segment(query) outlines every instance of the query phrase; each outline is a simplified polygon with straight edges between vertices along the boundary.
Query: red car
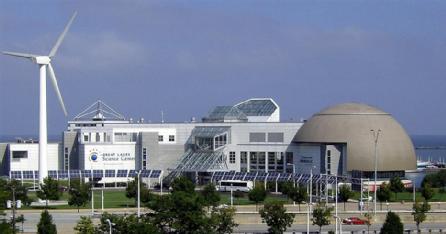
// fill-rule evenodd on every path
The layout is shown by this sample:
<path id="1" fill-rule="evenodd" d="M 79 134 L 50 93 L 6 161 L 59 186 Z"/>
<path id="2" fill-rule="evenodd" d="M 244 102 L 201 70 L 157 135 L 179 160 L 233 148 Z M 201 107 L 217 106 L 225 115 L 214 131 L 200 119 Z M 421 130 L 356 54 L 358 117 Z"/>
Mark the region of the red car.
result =
<path id="1" fill-rule="evenodd" d="M 343 219 L 343 224 L 354 225 L 365 225 L 366 223 L 366 221 L 361 219 L 357 217 L 349 217 L 351 218 Z"/>

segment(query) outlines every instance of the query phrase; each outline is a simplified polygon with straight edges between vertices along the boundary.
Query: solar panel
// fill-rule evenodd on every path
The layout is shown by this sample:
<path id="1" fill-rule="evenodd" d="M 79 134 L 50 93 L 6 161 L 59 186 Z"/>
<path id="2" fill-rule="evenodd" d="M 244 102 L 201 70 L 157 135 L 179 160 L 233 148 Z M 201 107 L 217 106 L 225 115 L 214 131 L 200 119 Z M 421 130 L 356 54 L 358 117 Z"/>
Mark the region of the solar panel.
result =
<path id="1" fill-rule="evenodd" d="M 93 170 L 93 177 L 96 178 L 103 178 L 104 176 L 104 171 L 102 170 Z"/>
<path id="2" fill-rule="evenodd" d="M 58 171 L 58 179 L 67 179 L 68 177 L 68 171 Z"/>
<path id="3" fill-rule="evenodd" d="M 245 176 L 243 180 L 246 181 L 253 181 L 256 177 L 257 176 L 257 172 L 248 172 Z"/>
<path id="4" fill-rule="evenodd" d="M 11 178 L 14 179 L 22 179 L 22 172 L 20 171 L 11 171 Z"/>
<path id="5" fill-rule="evenodd" d="M 105 170 L 105 177 L 111 178 L 109 177 L 115 177 L 115 170 Z"/>
<path id="6" fill-rule="evenodd" d="M 117 175 L 115 176 L 119 177 L 123 178 L 121 177 L 127 177 L 128 170 L 118 170 Z"/>
<path id="7" fill-rule="evenodd" d="M 148 178 L 150 176 L 151 170 L 143 170 L 140 175 L 142 178 Z"/>
<path id="8" fill-rule="evenodd" d="M 255 179 L 257 181 L 263 181 L 265 180 L 267 175 L 268 175 L 268 173 L 262 172 L 258 172 L 258 173 Z"/>
<path id="9" fill-rule="evenodd" d="M 80 170 L 70 170 L 69 174 L 70 178 L 80 178 Z"/>
<path id="10" fill-rule="evenodd" d="M 159 178 L 161 174 L 161 170 L 153 170 L 149 177 L 150 178 Z"/>
<path id="11" fill-rule="evenodd" d="M 269 172 L 271 173 L 267 173 L 267 180 L 270 181 L 276 181 L 279 175 L 279 173 L 277 172 Z"/>
<path id="12" fill-rule="evenodd" d="M 132 177 L 132 178 L 137 176 L 137 171 L 135 170 L 130 170 L 128 174 L 128 177 Z"/>
<path id="13" fill-rule="evenodd" d="M 292 174 L 285 173 L 281 173 L 278 178 L 278 181 L 286 181 L 290 180 Z"/>
<path id="14" fill-rule="evenodd" d="M 33 171 L 23 171 L 23 178 L 26 179 L 33 179 L 34 177 L 33 178 L 34 174 Z"/>
<path id="15" fill-rule="evenodd" d="M 223 180 L 232 180 L 235 174 L 235 171 L 229 171 L 231 172 L 227 172 L 223 177 Z"/>
<path id="16" fill-rule="evenodd" d="M 245 178 L 246 172 L 236 172 L 233 178 L 235 180 L 243 180 L 244 176 Z"/>
<path id="17" fill-rule="evenodd" d="M 223 176 L 224 176 L 225 172 L 222 171 L 218 171 L 214 173 L 213 180 L 216 181 L 222 180 Z"/>
<path id="18" fill-rule="evenodd" d="M 92 177 L 91 172 L 90 170 L 83 170 L 82 172 L 81 170 L 82 177 L 87 178 L 91 178 Z"/>
<path id="19" fill-rule="evenodd" d="M 57 179 L 57 171 L 53 170 L 49 170 L 48 173 L 48 177 L 50 177 L 54 179 Z"/>

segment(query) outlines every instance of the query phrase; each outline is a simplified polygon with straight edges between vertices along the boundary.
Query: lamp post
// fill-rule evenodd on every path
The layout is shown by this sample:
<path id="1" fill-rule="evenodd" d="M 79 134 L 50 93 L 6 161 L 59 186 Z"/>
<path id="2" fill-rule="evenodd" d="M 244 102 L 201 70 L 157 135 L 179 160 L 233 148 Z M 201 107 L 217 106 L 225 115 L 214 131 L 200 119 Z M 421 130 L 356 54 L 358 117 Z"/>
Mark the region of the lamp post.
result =
<path id="1" fill-rule="evenodd" d="M 106 221 L 109 225 L 109 234 L 112 234 L 112 226 L 114 225 L 116 225 L 109 220 L 111 219 L 106 219 Z"/>
<path id="2" fill-rule="evenodd" d="M 377 204 L 376 202 L 377 198 L 377 161 L 378 163 L 377 147 L 378 141 L 381 130 L 380 129 L 376 130 L 372 129 L 371 131 L 373 135 L 374 141 L 374 154 L 375 158 L 374 173 L 374 215 L 376 218 L 376 214 Z"/>
<path id="3" fill-rule="evenodd" d="M 309 189 L 310 197 L 310 201 L 308 205 L 307 220 L 307 233 L 309 233 L 310 227 L 310 213 L 312 209 L 312 182 L 313 172 L 313 168 L 315 168 L 315 166 L 312 166 L 310 169 L 310 182 Z"/>
<path id="4" fill-rule="evenodd" d="M 233 207 L 233 184 L 231 183 L 230 197 L 231 207 Z"/>
<path id="5" fill-rule="evenodd" d="M 140 218 L 140 183 L 141 185 L 140 178 L 141 170 L 139 170 L 137 174 L 137 217 Z"/>
<path id="6" fill-rule="evenodd" d="M 339 233 L 342 234 L 342 221 L 340 217 L 336 215 L 334 216 L 332 216 L 336 219 L 336 223 L 337 223 L 339 223 L 339 229 Z M 336 224 L 336 230 L 338 225 Z"/>
<path id="7" fill-rule="evenodd" d="M 335 181 L 335 217 L 339 217 L 338 216 L 338 187 L 337 176 L 336 174 Z M 336 233 L 338 233 L 338 219 L 336 218 Z M 342 231 L 341 232 L 342 234 Z"/>

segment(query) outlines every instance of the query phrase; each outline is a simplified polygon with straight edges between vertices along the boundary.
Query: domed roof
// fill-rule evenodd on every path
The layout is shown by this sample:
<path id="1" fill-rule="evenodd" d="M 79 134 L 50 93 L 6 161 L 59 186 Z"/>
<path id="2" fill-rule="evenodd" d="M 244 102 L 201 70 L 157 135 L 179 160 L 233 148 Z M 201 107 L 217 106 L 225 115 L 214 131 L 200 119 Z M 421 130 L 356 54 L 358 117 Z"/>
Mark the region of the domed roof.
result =
<path id="1" fill-rule="evenodd" d="M 372 130 L 380 130 L 377 149 L 378 155 L 378 171 L 394 171 L 416 169 L 416 158 L 414 148 L 411 140 L 405 131 L 397 121 L 389 114 L 375 107 L 357 103 L 345 103 L 326 108 L 313 116 L 303 125 L 294 138 L 294 142 L 303 143 L 346 144 L 346 161 L 347 171 L 357 170 L 366 171 L 374 171 L 374 139 Z"/>

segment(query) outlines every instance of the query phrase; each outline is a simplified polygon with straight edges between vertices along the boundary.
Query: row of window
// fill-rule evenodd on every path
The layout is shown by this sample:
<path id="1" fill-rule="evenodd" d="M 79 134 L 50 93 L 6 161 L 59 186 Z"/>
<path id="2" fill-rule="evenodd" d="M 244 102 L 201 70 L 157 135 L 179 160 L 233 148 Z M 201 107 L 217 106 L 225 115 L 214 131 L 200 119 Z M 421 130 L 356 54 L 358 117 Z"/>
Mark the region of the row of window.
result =
<path id="1" fill-rule="evenodd" d="M 83 142 L 111 142 L 111 140 L 110 135 L 104 132 L 103 133 L 97 132 L 95 133 L 84 133 L 83 136 Z M 135 142 L 137 141 L 138 133 L 137 133 L 116 132 L 115 134 L 114 132 L 114 141 L 117 142 Z M 168 138 L 168 142 L 175 142 L 175 135 L 169 135 Z M 164 142 L 164 136 L 159 134 L 158 138 L 158 142 Z"/>
<path id="2" fill-rule="evenodd" d="M 275 143 L 280 143 L 284 141 L 284 133 L 280 132 L 271 132 L 267 133 L 261 132 L 253 132 L 249 134 L 249 142 L 254 143 L 270 142 Z"/>
<path id="3" fill-rule="evenodd" d="M 175 142 L 175 135 L 169 135 L 168 137 L 168 141 L 171 142 Z M 158 142 L 164 142 L 164 136 L 162 135 L 158 135 Z"/>
<path id="4" fill-rule="evenodd" d="M 294 163 L 294 157 L 293 152 L 260 152 L 252 151 L 254 152 L 240 151 L 240 161 L 241 171 L 247 171 L 249 166 L 250 171 L 265 171 L 268 165 L 268 171 L 282 171 L 285 167 L 287 172 L 292 172 L 292 165 L 288 165 Z M 229 154 L 229 164 L 236 164 L 236 152 L 232 151 Z M 248 154 L 249 156 L 249 162 L 248 159 Z M 284 168 L 284 163 L 286 164 Z"/>
<path id="5" fill-rule="evenodd" d="M 147 154 L 147 148 L 143 148 L 142 155 L 142 168 L 143 170 L 147 169 L 147 157 L 148 159 Z"/>

